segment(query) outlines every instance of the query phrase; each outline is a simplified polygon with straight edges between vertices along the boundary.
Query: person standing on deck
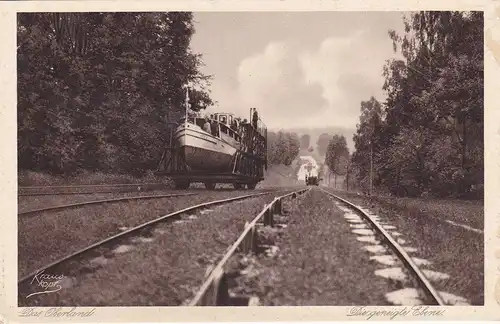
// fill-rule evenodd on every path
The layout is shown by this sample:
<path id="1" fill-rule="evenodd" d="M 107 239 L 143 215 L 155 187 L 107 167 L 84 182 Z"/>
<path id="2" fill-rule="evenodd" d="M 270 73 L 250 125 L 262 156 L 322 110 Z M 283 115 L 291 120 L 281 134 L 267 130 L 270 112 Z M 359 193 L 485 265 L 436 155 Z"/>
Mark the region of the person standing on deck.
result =
<path id="1" fill-rule="evenodd" d="M 208 119 L 205 119 L 205 122 L 203 126 L 203 130 L 208 133 L 211 133 L 211 125 Z"/>
<path id="2" fill-rule="evenodd" d="M 255 130 L 257 130 L 258 122 L 258 114 L 256 110 L 255 110 L 253 114 L 252 121 L 252 126 L 253 126 Z"/>
<path id="3" fill-rule="evenodd" d="M 218 125 L 216 121 L 214 120 L 212 120 L 211 123 L 211 132 L 213 136 L 218 137 Z"/>

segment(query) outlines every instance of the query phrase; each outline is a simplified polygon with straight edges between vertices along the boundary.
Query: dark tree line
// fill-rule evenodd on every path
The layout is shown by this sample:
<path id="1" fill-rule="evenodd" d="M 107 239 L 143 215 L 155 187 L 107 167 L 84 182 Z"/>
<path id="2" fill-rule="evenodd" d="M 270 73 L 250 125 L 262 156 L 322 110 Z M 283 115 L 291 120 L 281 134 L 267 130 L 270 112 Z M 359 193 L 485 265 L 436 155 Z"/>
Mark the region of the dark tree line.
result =
<path id="1" fill-rule="evenodd" d="M 155 168 L 167 137 L 166 124 L 183 116 L 185 95 L 183 87 L 189 82 L 195 84 L 199 90 L 192 91 L 192 109 L 199 110 L 213 103 L 205 89 L 210 79 L 199 72 L 201 57 L 190 50 L 190 40 L 195 31 L 192 20 L 192 14 L 187 12 L 165 13 L 23 13 L 18 15 L 18 152 L 19 169 L 64 174 L 69 174 L 82 170 L 139 174 Z"/>
<path id="2" fill-rule="evenodd" d="M 299 137 L 296 133 L 292 133 L 280 131 L 278 133 L 272 132 L 268 132 L 268 152 L 267 150 L 269 164 L 274 165 L 282 164 L 288 166 L 296 159 L 300 151 L 301 143 Z"/>
<path id="3" fill-rule="evenodd" d="M 300 149 L 305 150 L 309 150 L 310 146 L 310 135 L 308 134 L 302 134 L 300 138 Z"/>
<path id="4" fill-rule="evenodd" d="M 322 133 L 318 138 L 317 142 L 316 143 L 316 147 L 317 151 L 320 156 L 325 156 L 327 152 L 328 146 L 333 135 L 326 133 Z"/>
<path id="5" fill-rule="evenodd" d="M 484 176 L 483 105 L 483 12 L 418 12 L 405 19 L 405 34 L 399 35 L 393 31 L 388 32 L 396 51 L 400 51 L 405 59 L 388 61 L 384 68 L 385 83 L 384 88 L 388 96 L 386 102 L 380 103 L 373 98 L 361 103 L 361 116 L 354 139 L 355 149 L 351 161 L 352 165 L 351 180 L 357 187 L 368 188 L 370 175 L 370 160 L 373 160 L 373 187 L 381 191 L 389 191 L 394 194 L 415 196 L 426 195 L 453 197 L 481 197 L 483 193 Z"/>
<path id="6" fill-rule="evenodd" d="M 348 169 L 349 157 L 349 151 L 347 147 L 346 139 L 343 135 L 339 135 L 335 134 L 330 139 L 327 146 L 325 160 L 325 164 L 333 175 L 334 177 L 334 183 L 336 188 L 336 179 L 337 175 L 346 175 Z"/>

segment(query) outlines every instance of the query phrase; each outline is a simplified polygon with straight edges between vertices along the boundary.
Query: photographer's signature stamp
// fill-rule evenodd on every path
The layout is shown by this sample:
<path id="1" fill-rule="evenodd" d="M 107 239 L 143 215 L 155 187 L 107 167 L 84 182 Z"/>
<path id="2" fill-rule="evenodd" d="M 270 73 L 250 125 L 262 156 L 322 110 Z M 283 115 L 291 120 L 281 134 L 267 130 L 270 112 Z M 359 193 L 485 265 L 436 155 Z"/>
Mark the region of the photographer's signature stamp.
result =
<path id="1" fill-rule="evenodd" d="M 41 270 L 34 275 L 30 285 L 35 285 L 37 291 L 26 296 L 26 299 L 36 295 L 44 294 L 48 294 L 56 292 L 62 289 L 64 281 L 68 279 L 65 275 L 59 274 L 51 274 L 45 273 L 45 270 Z"/>

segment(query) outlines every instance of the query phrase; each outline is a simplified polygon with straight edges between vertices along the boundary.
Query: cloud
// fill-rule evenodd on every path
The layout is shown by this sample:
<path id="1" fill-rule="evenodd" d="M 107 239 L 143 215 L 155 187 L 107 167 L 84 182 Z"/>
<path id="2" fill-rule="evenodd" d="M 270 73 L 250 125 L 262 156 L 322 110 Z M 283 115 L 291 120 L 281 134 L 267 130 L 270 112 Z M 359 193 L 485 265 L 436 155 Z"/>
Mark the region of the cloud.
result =
<path id="1" fill-rule="evenodd" d="M 327 103 L 321 95 L 322 90 L 320 84 L 307 84 L 297 54 L 297 48 L 285 42 L 270 42 L 262 52 L 242 60 L 238 69 L 238 81 L 239 85 L 238 92 L 243 105 L 250 107 L 257 107 L 266 118 L 265 122 L 277 125 L 290 123 L 289 118 L 293 118 L 295 123 L 300 124 L 300 121 L 312 113 L 320 113 Z"/>
<path id="2" fill-rule="evenodd" d="M 369 99 L 370 95 L 384 101 L 385 95 L 382 89 L 384 80 L 382 76 L 383 63 L 392 56 L 390 42 L 388 38 L 384 41 L 377 40 L 369 30 L 361 30 L 347 37 L 326 38 L 317 49 L 303 53 L 300 58 L 301 63 L 309 82 L 321 85 L 323 92 L 323 96 L 328 102 L 328 108 L 322 118 L 330 121 L 330 125 L 343 127 L 348 126 L 354 128 L 358 120 L 360 101 Z"/>
<path id="3" fill-rule="evenodd" d="M 369 29 L 360 29 L 347 35 L 324 38 L 317 46 L 305 49 L 297 43 L 282 41 L 274 41 L 240 61 L 233 82 L 217 82 L 212 89 L 215 99 L 220 101 L 225 110 L 231 111 L 246 118 L 250 107 L 257 107 L 264 121 L 270 128 L 315 127 L 329 126 L 346 128 L 354 131 L 359 118 L 360 102 L 373 96 L 384 101 L 382 69 L 384 62 L 392 56 L 392 48 L 389 38 L 380 33 L 376 34 Z"/>

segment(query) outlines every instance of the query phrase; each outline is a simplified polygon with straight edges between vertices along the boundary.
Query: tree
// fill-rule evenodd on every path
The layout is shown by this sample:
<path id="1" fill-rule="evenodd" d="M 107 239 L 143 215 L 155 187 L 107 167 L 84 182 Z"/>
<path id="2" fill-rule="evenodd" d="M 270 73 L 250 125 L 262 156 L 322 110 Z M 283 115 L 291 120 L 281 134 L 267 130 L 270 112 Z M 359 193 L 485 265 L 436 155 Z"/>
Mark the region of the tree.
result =
<path id="1" fill-rule="evenodd" d="M 191 12 L 170 12 L 165 13 L 23 13 L 18 16 L 18 141 L 19 168 L 40 171 L 66 174 L 84 169 L 142 174 L 147 170 L 155 168 L 162 150 L 162 144 L 167 140 L 166 121 L 176 121 L 182 116 L 184 109 L 184 86 L 190 81 L 196 88 L 192 93 L 192 108 L 199 111 L 212 103 L 208 91 L 210 77 L 199 72 L 201 56 L 191 52 L 190 41 L 194 31 Z"/>
<path id="2" fill-rule="evenodd" d="M 308 134 L 303 134 L 300 138 L 300 148 L 305 150 L 309 148 L 310 144 L 310 135 Z"/>
<path id="3" fill-rule="evenodd" d="M 388 79 L 396 86 L 388 88 L 391 100 L 388 106 L 388 123 L 400 126 L 399 134 L 394 133 L 393 138 L 401 137 L 416 131 L 424 135 L 419 159 L 422 174 L 417 182 L 417 192 L 432 191 L 440 195 L 460 195 L 469 194 L 473 186 L 482 185 L 483 158 L 482 154 L 483 142 L 483 52 L 480 48 L 483 43 L 483 14 L 479 12 L 418 12 L 405 21 L 406 33 L 403 37 L 390 32 L 396 48 L 400 48 L 405 60 L 406 76 L 398 82 Z M 405 106 L 397 102 L 405 100 Z M 451 181 L 455 186 L 448 185 Z"/>
<path id="4" fill-rule="evenodd" d="M 346 138 L 342 135 L 336 135 L 331 138 L 327 147 L 326 155 L 325 160 L 325 164 L 334 175 L 334 183 L 336 188 L 336 179 L 337 175 L 344 175 L 346 172 L 347 160 L 349 156 L 349 152 L 347 146 Z"/>
<path id="5" fill-rule="evenodd" d="M 296 159 L 299 153 L 300 149 L 300 143 L 298 135 L 294 133 L 279 131 L 278 133 L 272 132 L 268 132 L 268 160 L 270 164 L 282 164 L 288 166 Z"/>
<path id="6" fill-rule="evenodd" d="M 372 96 L 369 101 L 361 101 L 361 111 L 360 122 L 357 126 L 357 130 L 353 138 L 355 146 L 355 150 L 352 156 L 352 161 L 353 167 L 357 169 L 357 180 L 364 189 L 369 188 L 372 164 L 378 164 L 373 161 L 377 161 L 381 155 L 379 153 L 384 147 L 383 139 L 384 135 L 384 127 L 382 107 L 380 103 Z"/>
<path id="7" fill-rule="evenodd" d="M 285 165 L 290 165 L 295 158 L 299 155 L 300 149 L 300 140 L 297 134 L 295 133 L 287 133 L 288 145 L 287 156 L 285 161 Z"/>
<path id="8" fill-rule="evenodd" d="M 317 150 L 320 156 L 325 156 L 329 142 L 331 138 L 331 135 L 326 133 L 322 133 L 319 137 L 316 144 L 317 146 Z"/>
<path id="9" fill-rule="evenodd" d="M 405 32 L 402 36 L 390 30 L 389 35 L 393 42 L 394 49 L 402 54 L 402 59 L 387 61 L 383 71 L 385 82 L 383 88 L 388 95 L 382 109 L 363 109 L 355 138 L 355 151 L 351 160 L 352 173 L 362 186 L 366 186 L 368 164 L 372 159 L 375 166 L 374 186 L 382 190 L 390 190 L 393 194 L 418 195 L 429 193 L 440 196 L 481 196 L 483 185 L 483 67 L 483 14 L 479 12 L 416 12 L 404 18 Z M 369 151 L 373 152 L 373 159 L 369 158 Z"/>

